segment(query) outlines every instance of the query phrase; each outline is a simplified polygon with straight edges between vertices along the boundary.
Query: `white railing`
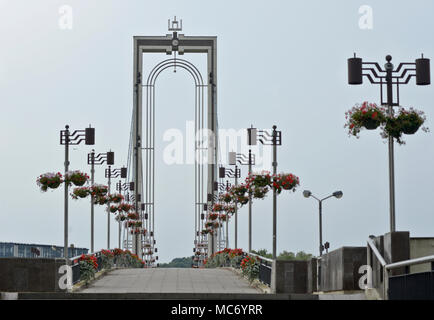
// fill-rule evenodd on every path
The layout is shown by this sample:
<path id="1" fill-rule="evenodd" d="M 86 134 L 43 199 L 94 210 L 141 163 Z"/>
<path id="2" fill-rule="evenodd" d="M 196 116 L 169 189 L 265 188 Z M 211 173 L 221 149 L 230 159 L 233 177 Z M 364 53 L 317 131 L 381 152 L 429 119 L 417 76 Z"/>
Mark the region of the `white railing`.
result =
<path id="1" fill-rule="evenodd" d="M 368 253 L 367 255 L 368 265 L 371 266 L 372 262 L 370 258 L 370 254 L 369 249 L 372 251 L 380 263 L 383 269 L 383 297 L 386 301 L 388 298 L 388 294 L 389 276 L 390 278 L 389 272 L 394 269 L 404 267 L 430 262 L 434 262 L 434 255 L 427 256 L 413 259 L 410 259 L 393 263 L 387 264 L 383 257 L 382 257 L 375 244 L 372 238 L 369 238 L 367 242 L 368 244 Z M 372 271 L 370 267 L 368 270 L 368 284 L 372 284 Z"/>

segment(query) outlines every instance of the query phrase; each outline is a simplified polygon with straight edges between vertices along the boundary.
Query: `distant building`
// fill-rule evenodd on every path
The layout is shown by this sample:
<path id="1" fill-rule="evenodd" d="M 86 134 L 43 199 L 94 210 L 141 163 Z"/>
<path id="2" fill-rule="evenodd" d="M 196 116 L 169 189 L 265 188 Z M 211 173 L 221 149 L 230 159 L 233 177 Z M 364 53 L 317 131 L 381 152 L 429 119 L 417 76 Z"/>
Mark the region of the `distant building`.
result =
<path id="1" fill-rule="evenodd" d="M 12 243 L 0 242 L 0 258 L 7 257 L 34 258 L 62 258 L 63 256 L 64 247 L 56 246 L 52 245 L 30 244 Z M 75 257 L 84 254 L 88 254 L 88 249 L 84 248 L 76 248 L 72 245 L 68 249 L 68 253 L 69 257 Z"/>

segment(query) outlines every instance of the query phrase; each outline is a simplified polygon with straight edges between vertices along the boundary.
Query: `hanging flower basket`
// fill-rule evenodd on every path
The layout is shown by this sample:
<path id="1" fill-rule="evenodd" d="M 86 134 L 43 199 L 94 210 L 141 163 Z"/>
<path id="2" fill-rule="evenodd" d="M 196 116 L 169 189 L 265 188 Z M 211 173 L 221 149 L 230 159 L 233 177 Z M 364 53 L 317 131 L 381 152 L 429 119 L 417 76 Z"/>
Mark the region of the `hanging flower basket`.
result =
<path id="1" fill-rule="evenodd" d="M 216 220 L 219 216 L 219 214 L 217 213 L 210 213 L 208 216 L 208 220 Z"/>
<path id="2" fill-rule="evenodd" d="M 85 173 L 82 172 L 78 170 L 74 170 L 76 171 L 68 171 L 65 175 L 65 182 L 69 184 L 72 183 L 77 186 L 82 186 L 89 180 L 89 176 Z"/>
<path id="3" fill-rule="evenodd" d="M 54 189 L 55 189 L 59 187 L 62 182 L 64 182 L 63 178 L 62 180 L 62 175 L 59 171 L 58 173 L 46 173 L 39 176 L 36 181 L 37 185 L 41 188 L 41 191 L 45 192 L 49 189 L 47 188 Z"/>
<path id="4" fill-rule="evenodd" d="M 94 204 L 100 205 L 104 205 L 108 203 L 108 198 L 105 196 L 98 196 L 94 198 Z"/>
<path id="5" fill-rule="evenodd" d="M 363 102 L 361 105 L 356 105 L 350 110 L 345 113 L 346 123 L 343 127 L 348 128 L 348 133 L 350 137 L 352 135 L 358 138 L 360 132 L 363 127 L 369 130 L 373 130 L 377 128 L 381 125 L 385 125 L 387 116 L 386 108 L 378 106 L 374 103 Z"/>
<path id="6" fill-rule="evenodd" d="M 233 201 L 233 198 L 231 194 L 229 193 L 225 193 L 220 195 L 220 201 L 222 201 L 226 203 L 229 203 Z"/>
<path id="7" fill-rule="evenodd" d="M 218 203 L 217 203 L 215 204 L 214 205 L 212 211 L 216 212 L 220 212 L 224 210 L 224 206 L 222 204 Z"/>
<path id="8" fill-rule="evenodd" d="M 260 199 L 266 198 L 265 197 L 269 190 L 269 187 L 267 186 L 265 187 L 257 187 L 253 188 L 252 194 L 253 198 Z"/>
<path id="9" fill-rule="evenodd" d="M 288 174 L 282 173 L 283 174 L 278 174 L 274 176 L 273 177 L 273 187 L 274 185 L 276 189 L 277 187 L 277 191 L 279 194 L 282 190 L 293 190 L 295 193 L 295 187 L 299 185 L 299 178 L 296 176 L 292 174 Z"/>
<path id="10" fill-rule="evenodd" d="M 78 188 L 74 188 L 73 192 L 71 193 L 71 197 L 74 199 L 82 198 L 86 198 L 90 193 L 90 189 L 87 187 L 76 187 Z"/>
<path id="11" fill-rule="evenodd" d="M 246 184 L 241 184 L 237 186 L 233 186 L 231 189 L 231 193 L 236 196 L 244 196 L 248 190 L 248 189 Z"/>
<path id="12" fill-rule="evenodd" d="M 225 207 L 224 205 L 224 210 L 227 214 L 231 214 L 235 213 L 235 206 L 233 205 L 226 205 Z"/>
<path id="13" fill-rule="evenodd" d="M 145 235 L 147 231 L 148 230 L 140 228 L 136 228 L 134 229 L 133 229 L 129 232 L 132 234 L 141 234 Z"/>
<path id="14" fill-rule="evenodd" d="M 116 213 L 118 211 L 118 207 L 113 205 L 111 206 L 110 207 L 110 212 L 112 213 Z"/>
<path id="15" fill-rule="evenodd" d="M 128 213 L 127 216 L 129 219 L 134 220 L 139 220 L 140 218 L 138 213 Z"/>
<path id="16" fill-rule="evenodd" d="M 215 232 L 211 229 L 205 229 L 201 231 L 201 234 L 204 235 L 211 234 L 211 235 Z"/>
<path id="17" fill-rule="evenodd" d="M 119 203 L 123 201 L 124 200 L 124 196 L 120 194 L 110 194 L 109 197 L 109 201 L 115 203 Z"/>
<path id="18" fill-rule="evenodd" d="M 228 220 L 228 215 L 226 214 L 220 214 L 219 217 L 220 221 L 224 221 Z"/>
<path id="19" fill-rule="evenodd" d="M 389 136 L 395 138 L 399 144 L 405 144 L 405 141 L 402 140 L 402 134 L 412 134 L 416 133 L 426 120 L 426 117 L 423 111 L 417 110 L 413 108 L 406 110 L 400 107 L 399 112 L 397 117 L 388 117 L 387 121 L 382 134 L 383 138 L 388 138 Z M 425 127 L 422 127 L 422 131 L 429 132 L 429 128 Z"/>
<path id="20" fill-rule="evenodd" d="M 127 203 L 120 203 L 118 206 L 119 211 L 122 211 L 127 212 L 133 209 L 134 207 L 134 206 Z"/>
<path id="21" fill-rule="evenodd" d="M 249 198 L 248 197 L 243 195 L 244 196 L 238 196 L 237 198 L 237 202 L 242 205 L 244 205 L 248 203 L 249 202 Z"/>
<path id="22" fill-rule="evenodd" d="M 127 218 L 126 216 L 122 214 L 118 214 L 115 218 L 116 221 L 123 221 L 127 219 Z"/>
<path id="23" fill-rule="evenodd" d="M 98 184 L 94 184 L 94 185 L 90 187 L 91 195 L 95 197 L 102 197 L 106 195 L 108 191 L 108 186 Z"/>
<path id="24" fill-rule="evenodd" d="M 270 172 L 266 171 L 262 171 L 261 173 L 252 173 L 247 176 L 246 181 L 248 188 L 252 186 L 257 187 L 265 187 L 270 185 L 271 183 L 271 177 Z"/>
<path id="25" fill-rule="evenodd" d="M 142 221 L 128 221 L 127 226 L 131 228 L 135 228 L 142 227 Z"/>

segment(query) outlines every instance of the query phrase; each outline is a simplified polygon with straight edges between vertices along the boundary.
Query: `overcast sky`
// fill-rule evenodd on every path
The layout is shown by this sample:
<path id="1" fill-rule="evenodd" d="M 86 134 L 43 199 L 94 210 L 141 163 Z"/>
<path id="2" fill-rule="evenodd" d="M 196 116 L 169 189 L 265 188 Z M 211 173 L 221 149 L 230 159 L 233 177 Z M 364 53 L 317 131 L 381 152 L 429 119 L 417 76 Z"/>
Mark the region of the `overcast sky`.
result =
<path id="1" fill-rule="evenodd" d="M 218 119 L 220 128 L 237 130 L 248 127 L 269 128 L 275 123 L 282 132 L 282 146 L 278 148 L 278 171 L 294 173 L 300 177 L 301 186 L 296 193 L 283 193 L 278 198 L 278 250 L 301 251 L 318 254 L 318 205 L 315 200 L 303 198 L 302 191 L 309 188 L 317 197 L 324 197 L 337 190 L 343 190 L 344 198 L 327 200 L 323 205 L 324 241 L 329 241 L 333 250 L 343 246 L 364 246 L 369 235 L 380 235 L 389 231 L 388 148 L 378 132 L 361 132 L 361 139 L 349 138 L 344 127 L 346 110 L 363 100 L 379 103 L 379 88 L 366 82 L 361 86 L 348 86 L 347 81 L 347 59 L 355 52 L 366 61 L 377 61 L 383 66 L 387 53 L 393 56 L 392 63 L 412 62 L 422 54 L 433 59 L 434 5 L 433 1 L 245 1 L 209 1 L 85 0 L 47 1 L 0 0 L 0 126 L 1 180 L 0 241 L 63 245 L 63 189 L 41 193 L 35 181 L 40 173 L 63 171 L 64 149 L 59 143 L 59 132 L 68 123 L 73 131 L 91 125 L 96 128 L 96 153 L 115 150 L 115 166 L 126 165 L 133 95 L 133 35 L 159 36 L 167 34 L 167 20 L 175 15 L 182 19 L 185 36 L 218 36 Z M 194 86 L 189 74 L 167 70 L 157 81 L 157 109 L 156 236 L 160 262 L 168 262 L 173 258 L 192 254 L 194 235 L 194 165 L 165 165 L 162 161 L 164 131 L 173 128 L 185 131 L 186 121 L 194 120 Z M 433 236 L 434 204 L 432 181 L 434 177 L 433 133 L 420 132 L 405 138 L 407 145 L 395 147 L 396 193 L 396 230 L 411 232 L 411 236 Z M 272 249 L 272 201 L 270 197 L 253 205 L 253 249 Z M 88 201 L 70 201 L 70 242 L 79 247 L 90 247 L 90 205 Z M 426 112 L 427 126 L 433 128 L 434 86 L 417 87 L 413 79 L 409 85 L 401 87 L 401 105 L 418 108 Z M 71 168 L 89 172 L 85 155 L 93 148 L 83 144 L 71 149 Z M 106 247 L 106 219 L 102 207 L 96 209 L 96 250 Z M 239 211 L 239 247 L 247 248 L 247 207 Z M 73 11 L 72 29 L 59 28 L 59 7 L 69 5 Z M 372 7 L 372 29 L 361 29 L 359 8 L 364 5 Z M 204 58 L 185 54 L 184 59 L 192 61 L 206 74 Z M 144 61 L 151 67 L 167 56 L 155 55 Z M 117 228 L 112 220 L 112 247 L 117 246 Z M 96 181 L 105 183 L 103 167 L 97 167 Z"/>

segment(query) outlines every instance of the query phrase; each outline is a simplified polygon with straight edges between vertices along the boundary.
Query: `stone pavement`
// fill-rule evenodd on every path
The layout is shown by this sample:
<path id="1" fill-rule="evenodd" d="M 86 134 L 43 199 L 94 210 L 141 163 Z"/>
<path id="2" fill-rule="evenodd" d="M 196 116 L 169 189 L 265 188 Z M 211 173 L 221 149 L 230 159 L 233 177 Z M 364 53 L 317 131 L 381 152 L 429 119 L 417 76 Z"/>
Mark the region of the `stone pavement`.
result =
<path id="1" fill-rule="evenodd" d="M 223 269 L 204 269 L 182 268 L 149 268 L 147 269 L 122 269 L 112 270 L 100 279 L 92 283 L 89 287 L 80 291 L 80 293 L 213 293 L 252 294 L 259 294 L 259 291 L 249 286 L 249 283 L 235 274 L 231 270 Z"/>

